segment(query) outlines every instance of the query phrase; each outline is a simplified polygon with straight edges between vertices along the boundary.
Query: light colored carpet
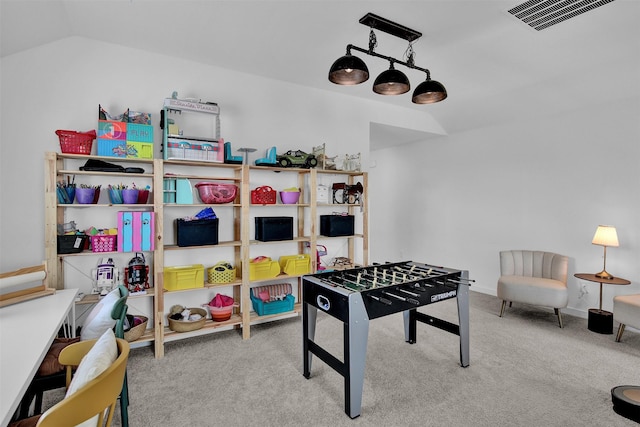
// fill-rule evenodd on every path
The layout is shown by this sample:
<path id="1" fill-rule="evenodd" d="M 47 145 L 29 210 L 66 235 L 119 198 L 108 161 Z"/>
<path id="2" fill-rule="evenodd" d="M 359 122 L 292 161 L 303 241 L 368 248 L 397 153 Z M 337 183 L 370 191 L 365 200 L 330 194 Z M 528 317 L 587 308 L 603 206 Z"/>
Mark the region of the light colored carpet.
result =
<path id="1" fill-rule="evenodd" d="M 131 426 L 395 426 L 631 426 L 638 425 L 612 411 L 610 391 L 615 385 L 640 384 L 640 334 L 627 330 L 621 343 L 615 343 L 613 335 L 600 335 L 587 330 L 586 319 L 564 316 L 565 329 L 560 329 L 552 311 L 515 304 L 499 319 L 499 300 L 492 296 L 471 292 L 471 362 L 468 368 L 459 367 L 458 337 L 424 324 L 418 324 L 418 343 L 411 345 L 404 342 L 402 316 L 397 314 L 372 321 L 370 326 L 361 417 L 352 420 L 344 413 L 344 382 L 342 377 L 317 358 L 313 360 L 310 380 L 302 376 L 302 321 L 298 318 L 252 327 L 252 338 L 243 341 L 237 331 L 229 331 L 167 344 L 164 359 L 155 360 L 149 348 L 133 349 L 128 366 L 130 398 L 129 416 Z M 316 343 L 342 358 L 342 324 L 323 313 L 318 313 Z M 425 312 L 457 323 L 455 302 L 451 300 L 420 308 Z"/>

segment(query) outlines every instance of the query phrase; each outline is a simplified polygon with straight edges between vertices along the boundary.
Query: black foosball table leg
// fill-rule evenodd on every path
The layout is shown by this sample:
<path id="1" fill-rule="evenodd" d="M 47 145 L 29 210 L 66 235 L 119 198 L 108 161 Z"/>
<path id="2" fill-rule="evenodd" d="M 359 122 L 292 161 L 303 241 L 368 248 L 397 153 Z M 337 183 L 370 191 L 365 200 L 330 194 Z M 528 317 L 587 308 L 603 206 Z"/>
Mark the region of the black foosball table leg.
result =
<path id="1" fill-rule="evenodd" d="M 460 362 L 462 367 L 468 367 L 470 363 L 470 343 L 469 338 L 470 334 L 469 329 L 469 285 L 465 284 L 458 285 L 457 299 L 459 324 L 460 352 Z"/>
<path id="2" fill-rule="evenodd" d="M 312 357 L 312 353 L 309 349 L 309 340 L 313 341 L 315 337 L 316 324 L 317 312 L 317 308 L 306 303 L 302 303 L 303 313 L 303 340 L 304 370 L 303 375 L 308 379 L 310 376 Z"/>
<path id="3" fill-rule="evenodd" d="M 405 341 L 410 344 L 415 344 L 417 337 L 417 327 L 416 310 L 416 309 L 403 311 L 403 316 L 405 337 Z"/>
<path id="4" fill-rule="evenodd" d="M 368 340 L 369 320 L 361 300 L 361 296 L 357 294 L 357 297 L 350 298 L 350 320 L 348 324 L 344 324 L 344 358 L 345 372 L 344 376 L 345 382 L 345 411 L 350 418 L 357 418 L 361 413 L 362 397 L 363 391 L 367 344 Z M 360 304 L 354 304 L 352 300 L 360 300 Z"/>

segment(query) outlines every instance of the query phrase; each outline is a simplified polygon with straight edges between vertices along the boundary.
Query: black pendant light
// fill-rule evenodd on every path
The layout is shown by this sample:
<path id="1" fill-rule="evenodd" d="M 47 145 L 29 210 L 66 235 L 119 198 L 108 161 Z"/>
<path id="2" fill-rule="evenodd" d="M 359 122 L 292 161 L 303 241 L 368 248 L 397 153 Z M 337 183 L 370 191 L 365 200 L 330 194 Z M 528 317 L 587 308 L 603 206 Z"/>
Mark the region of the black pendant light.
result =
<path id="1" fill-rule="evenodd" d="M 412 102 L 416 104 L 429 104 L 441 101 L 447 98 L 447 92 L 444 86 L 437 81 L 430 79 L 429 73 L 427 73 L 427 79 L 416 87 L 413 93 Z"/>
<path id="2" fill-rule="evenodd" d="M 430 73 L 428 69 L 415 66 L 412 43 L 423 35 L 421 33 L 368 12 L 359 22 L 370 28 L 368 50 L 351 44 L 347 45 L 346 55 L 335 61 L 329 71 L 329 80 L 335 84 L 344 85 L 356 85 L 368 80 L 369 72 L 365 63 L 359 58 L 351 55 L 351 50 L 355 50 L 364 54 L 386 60 L 390 62 L 390 68 L 379 75 L 374 82 L 373 92 L 383 95 L 398 95 L 406 93 L 410 90 L 410 84 L 406 74 L 394 68 L 394 62 L 408 68 L 425 72 L 427 76 L 426 81 L 422 82 L 415 90 L 412 97 L 413 104 L 427 104 L 439 102 L 447 98 L 447 91 L 441 83 L 430 79 Z M 374 29 L 379 30 L 408 41 L 409 47 L 405 53 L 406 61 L 380 54 L 376 52 L 377 42 Z"/>
<path id="3" fill-rule="evenodd" d="M 356 85 L 365 82 L 369 77 L 369 72 L 367 67 L 363 60 L 350 54 L 350 49 L 347 49 L 346 55 L 341 57 L 334 62 L 330 69 L 328 78 L 333 83 L 341 85 Z"/>
<path id="4" fill-rule="evenodd" d="M 406 75 L 400 71 L 394 68 L 393 62 L 390 62 L 390 68 L 379 75 L 374 82 L 373 89 L 374 92 L 382 95 L 398 95 L 406 93 L 410 90 L 410 83 Z"/>

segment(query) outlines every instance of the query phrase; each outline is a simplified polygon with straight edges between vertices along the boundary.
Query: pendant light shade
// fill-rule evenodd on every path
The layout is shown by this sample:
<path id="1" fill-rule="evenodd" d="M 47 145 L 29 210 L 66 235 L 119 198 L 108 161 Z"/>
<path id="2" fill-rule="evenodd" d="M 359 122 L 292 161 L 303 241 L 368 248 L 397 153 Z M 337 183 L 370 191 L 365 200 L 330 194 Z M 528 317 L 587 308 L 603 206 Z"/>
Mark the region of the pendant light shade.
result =
<path id="1" fill-rule="evenodd" d="M 410 84 L 406 75 L 400 71 L 395 69 L 391 61 L 390 69 L 383 72 L 376 78 L 373 87 L 373 92 L 383 95 L 397 95 L 407 93 L 410 89 Z"/>
<path id="2" fill-rule="evenodd" d="M 330 69 L 328 77 L 331 82 L 341 85 L 356 85 L 367 81 L 369 77 L 369 72 L 367 67 L 363 60 L 347 52 L 347 55 L 341 57 L 334 62 Z"/>
<path id="3" fill-rule="evenodd" d="M 412 102 L 416 104 L 429 104 L 441 101 L 448 97 L 445 87 L 440 83 L 427 77 L 427 80 L 418 85 L 415 90 L 412 97 Z"/>

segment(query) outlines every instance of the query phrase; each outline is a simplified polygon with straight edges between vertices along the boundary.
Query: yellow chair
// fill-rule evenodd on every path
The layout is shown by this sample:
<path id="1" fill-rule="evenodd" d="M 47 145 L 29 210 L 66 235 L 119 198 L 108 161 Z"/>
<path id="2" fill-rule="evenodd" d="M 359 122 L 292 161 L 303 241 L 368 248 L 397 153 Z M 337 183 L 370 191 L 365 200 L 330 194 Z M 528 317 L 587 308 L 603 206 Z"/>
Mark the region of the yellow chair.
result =
<path id="1" fill-rule="evenodd" d="M 23 398 L 18 410 L 20 419 L 27 418 L 32 401 L 35 399 L 34 410 L 33 415 L 42 414 L 42 406 L 43 396 L 45 391 L 52 390 L 65 387 L 65 380 L 64 369 L 59 366 L 63 363 L 53 363 L 52 360 L 58 360 L 57 356 L 63 348 L 80 340 L 80 338 L 56 338 L 45 358 L 38 372 L 32 381 Z M 114 330 L 116 338 L 124 338 L 124 323 L 128 308 L 126 303 L 129 293 L 127 288 L 122 285 L 118 286 L 120 298 L 115 302 L 111 311 L 111 318 L 116 321 Z M 126 375 L 121 397 L 121 411 L 122 427 L 128 427 L 128 388 Z M 55 367 L 60 371 L 51 372 Z"/>
<path id="2" fill-rule="evenodd" d="M 10 424 L 10 427 L 19 426 L 56 427 L 79 424 L 98 415 L 98 426 L 110 426 L 119 396 L 122 390 L 130 348 L 129 344 L 125 339 L 116 338 L 118 350 L 118 356 L 114 363 L 98 376 L 42 414 Z M 60 363 L 66 366 L 66 382 L 68 388 L 72 378 L 72 368 L 77 367 L 83 358 L 98 340 L 89 340 L 72 344 L 62 350 L 59 357 Z M 106 423 L 104 423 L 106 409 Z"/>

